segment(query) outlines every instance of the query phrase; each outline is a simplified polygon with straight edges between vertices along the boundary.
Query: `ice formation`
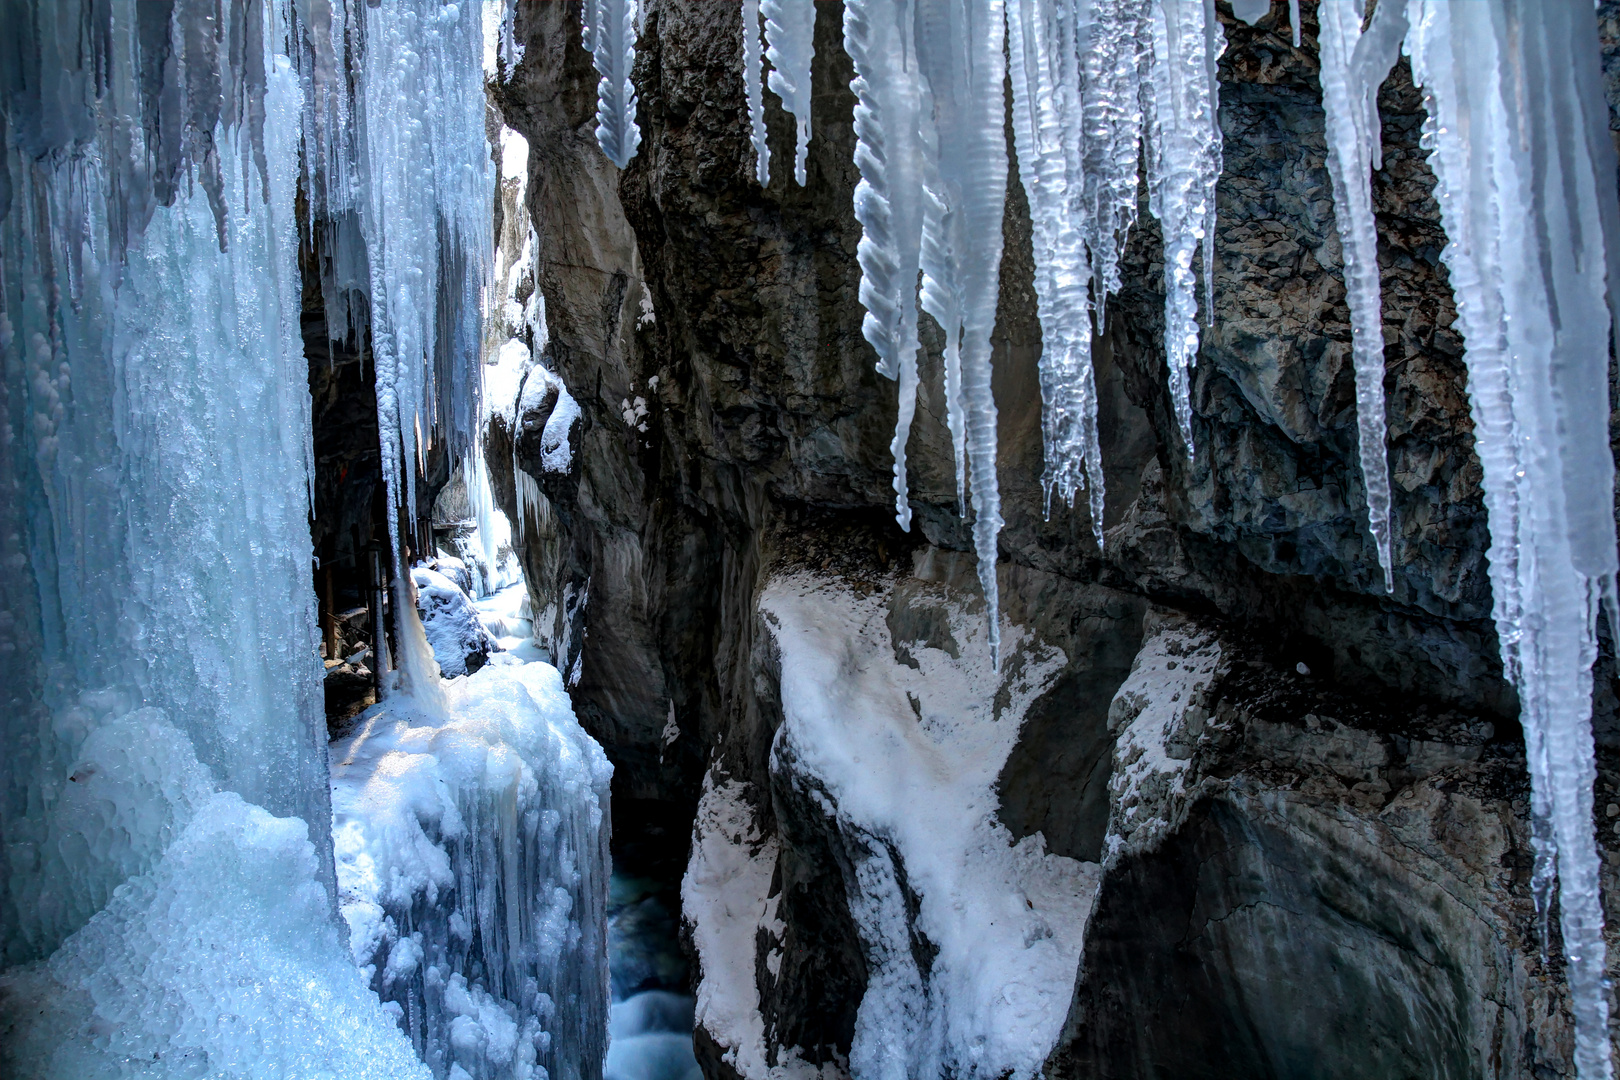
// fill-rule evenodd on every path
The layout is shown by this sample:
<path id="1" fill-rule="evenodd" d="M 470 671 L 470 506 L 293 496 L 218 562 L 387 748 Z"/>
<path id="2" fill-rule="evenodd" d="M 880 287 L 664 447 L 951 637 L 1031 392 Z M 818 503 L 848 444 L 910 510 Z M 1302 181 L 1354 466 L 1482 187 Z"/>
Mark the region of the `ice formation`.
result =
<path id="1" fill-rule="evenodd" d="M 849 1065 L 852 1075 L 877 1080 L 962 1075 L 1031 1078 L 1039 1075 L 1067 1017 L 1098 867 L 1047 853 L 1039 834 L 1016 842 L 995 816 L 997 778 L 1016 740 L 1026 708 L 1050 686 L 1065 661 L 1062 653 L 1011 630 L 1005 672 L 997 672 L 985 623 L 938 585 L 903 599 L 885 591 L 863 598 L 841 582 L 799 573 L 773 579 L 760 598 L 760 610 L 780 655 L 783 721 L 772 746 L 772 770 L 785 782 L 799 785 L 825 808 L 850 858 L 859 887 L 849 889 L 851 912 L 866 956 L 867 986 L 857 1012 Z M 893 639 L 893 613 L 902 602 L 924 608 L 947 626 L 954 649 Z M 695 933 L 704 969 L 699 1016 L 715 1008 L 706 941 Z M 687 888 L 703 906 L 723 902 L 721 891 L 706 892 L 689 876 Z M 928 941 L 933 963 L 918 967 L 916 941 Z M 699 845 L 713 844 L 700 811 Z M 769 938 L 769 907 L 755 916 Z M 704 846 L 699 854 L 712 864 L 720 853 Z M 769 883 L 769 861 L 759 883 Z"/>
<path id="2" fill-rule="evenodd" d="M 584 47 L 592 56 L 594 66 L 599 75 L 596 137 L 604 155 L 620 169 L 625 168 L 639 147 L 641 136 L 636 117 L 638 101 L 630 75 L 634 65 L 636 40 L 640 27 L 640 0 L 584 0 L 582 7 L 582 36 Z"/>
<path id="3" fill-rule="evenodd" d="M 811 129 L 811 63 L 814 53 L 815 0 L 760 0 L 759 8 L 765 19 L 766 56 L 772 64 L 767 83 L 781 100 L 785 110 L 796 118 L 794 177 L 801 187 L 806 183 L 806 161 Z M 762 111 L 760 125 L 756 129 L 756 149 L 764 146 Z M 758 91 L 750 87 L 750 117 L 753 124 L 753 95 Z M 745 50 L 747 46 L 747 29 L 745 25 Z M 769 161 L 762 155 L 761 162 Z"/>
<path id="4" fill-rule="evenodd" d="M 1455 291 L 1491 537 L 1488 555 L 1496 622 L 1505 670 L 1517 689 L 1532 785 L 1533 887 L 1545 921 L 1555 877 L 1576 1029 L 1575 1065 L 1582 1080 L 1612 1076 L 1605 981 L 1605 952 L 1593 815 L 1595 771 L 1591 716 L 1597 613 L 1602 600 L 1615 627 L 1614 470 L 1608 442 L 1608 369 L 1611 317 L 1620 288 L 1620 213 L 1593 11 L 1587 4 L 1551 4 L 1528 10 L 1505 0 L 1460 4 L 1424 0 L 1411 4 L 1407 47 L 1429 116 L 1425 129 L 1448 244 L 1442 254 Z"/>
<path id="5" fill-rule="evenodd" d="M 1388 593 L 1393 591 L 1391 496 L 1385 441 L 1384 344 L 1376 228 L 1370 184 L 1370 172 L 1382 168 L 1380 122 L 1376 101 L 1378 90 L 1392 68 L 1407 28 L 1406 0 L 1381 0 L 1363 34 L 1363 0 L 1351 0 L 1319 6 L 1321 79 L 1326 120 L 1328 164 L 1343 255 L 1346 294 L 1351 313 L 1360 463 L 1365 486 L 1369 522 Z"/>
<path id="6" fill-rule="evenodd" d="M 469 675 L 482 667 L 500 648 L 489 628 L 485 626 L 470 596 L 454 581 L 426 565 L 412 568 L 412 577 L 416 587 L 417 607 L 433 655 L 442 675 L 447 678 Z"/>
<path id="7" fill-rule="evenodd" d="M 160 1052 L 210 1075 L 424 1075 L 392 1020 L 365 988 L 332 929 L 333 876 L 308 521 L 310 407 L 302 342 L 294 201 L 299 157 L 300 79 L 284 54 L 293 9 L 280 3 L 190 7 L 45 1 L 7 5 L 0 26 L 24 67 L 5 86 L 8 130 L 0 188 L 0 347 L 6 355 L 0 387 L 0 548 L 8 570 L 0 586 L 8 673 L 0 704 L 0 740 L 6 747 L 0 822 L 6 841 L 0 885 L 0 963 L 44 962 L 7 975 L 8 991 L 30 1000 L 28 1029 L 4 1050 L 8 1075 L 85 1077 L 123 1075 L 131 1060 Z"/>
<path id="8" fill-rule="evenodd" d="M 1190 371 L 1199 343 L 1194 256 L 1202 245 L 1207 308 L 1212 316 L 1215 201 L 1215 184 L 1221 170 L 1221 135 L 1218 119 L 1217 64 L 1226 41 L 1214 14 L 1213 1 L 1157 0 L 1151 11 L 1152 57 L 1149 82 L 1142 95 L 1151 105 L 1147 140 L 1147 180 L 1150 210 L 1160 222 L 1163 243 L 1163 271 L 1166 296 L 1164 337 L 1168 380 L 1184 447 L 1190 459 L 1194 450 L 1191 422 Z"/>
<path id="9" fill-rule="evenodd" d="M 417 1050 L 439 1078 L 465 1076 L 474 1080 L 589 1077 L 607 1048 L 605 920 L 609 765 L 600 748 L 578 725 L 556 669 L 497 654 L 486 668 L 446 684 L 446 709 L 425 709 L 413 698 L 393 697 L 367 712 L 358 731 L 332 747 L 334 830 L 341 904 L 355 958 L 381 997 L 396 1009 Z"/>
<path id="10" fill-rule="evenodd" d="M 761 67 L 762 48 L 761 43 L 760 0 L 742 0 L 742 45 L 744 69 L 744 84 L 750 127 L 750 139 L 755 155 L 755 174 L 757 182 L 762 186 L 768 185 L 770 174 L 770 153 L 766 135 Z"/>

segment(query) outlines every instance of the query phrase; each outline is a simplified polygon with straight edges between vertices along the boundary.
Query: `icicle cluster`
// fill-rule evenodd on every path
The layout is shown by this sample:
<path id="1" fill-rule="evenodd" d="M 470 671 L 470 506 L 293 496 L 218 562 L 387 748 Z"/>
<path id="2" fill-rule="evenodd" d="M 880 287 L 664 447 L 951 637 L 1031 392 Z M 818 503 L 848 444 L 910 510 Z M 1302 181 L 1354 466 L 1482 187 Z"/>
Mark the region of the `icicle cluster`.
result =
<path id="1" fill-rule="evenodd" d="M 1612 515 L 1614 475 L 1608 440 L 1608 366 L 1611 318 L 1620 284 L 1620 211 L 1592 8 L 1577 3 L 1528 8 L 1502 0 L 1455 4 L 1422 0 L 1411 5 L 1407 49 L 1430 116 L 1425 128 L 1448 244 L 1442 255 L 1455 290 L 1491 536 L 1489 560 L 1495 618 L 1506 673 L 1518 690 L 1532 787 L 1533 884 L 1544 925 L 1556 877 L 1565 957 L 1576 1023 L 1576 1067 L 1582 1080 L 1612 1076 L 1597 852 L 1593 828 L 1592 674 L 1600 600 L 1615 621 L 1616 534 Z"/>
<path id="2" fill-rule="evenodd" d="M 1328 163 L 1343 254 L 1347 299 L 1350 307 L 1361 468 L 1366 490 L 1369 526 L 1376 544 L 1387 591 L 1393 591 L 1389 475 L 1385 448 L 1384 347 L 1376 228 L 1369 181 L 1370 172 L 1382 168 L 1380 121 L 1376 103 L 1378 89 L 1392 68 L 1407 27 L 1406 0 L 1380 0 L 1367 33 L 1363 33 L 1363 0 L 1351 0 L 1319 6 L 1321 78 L 1327 131 Z"/>
<path id="3" fill-rule="evenodd" d="M 904 449 L 915 407 L 917 330 L 915 306 L 917 273 L 922 271 L 921 305 L 945 330 L 945 394 L 956 469 L 958 501 L 965 517 L 969 474 L 979 574 L 990 610 L 997 610 L 996 553 L 1001 522 L 996 469 L 996 411 L 990 388 L 990 341 L 998 295 L 1002 215 L 1007 178 L 1002 89 L 1005 74 L 1003 5 L 962 0 L 869 0 L 845 5 L 845 42 L 855 66 L 857 161 L 861 175 L 854 206 L 865 231 L 857 253 L 864 273 L 860 293 L 869 310 L 863 331 L 878 352 L 880 370 L 901 382 L 900 418 L 894 442 L 898 521 L 908 528 Z M 996 648 L 996 621 L 991 618 L 992 650 Z"/>
<path id="4" fill-rule="evenodd" d="M 641 22 L 639 0 L 585 0 L 582 9 L 582 41 L 599 75 L 596 137 L 603 153 L 622 170 L 636 154 L 641 137 L 636 115 L 638 102 L 631 75 L 635 59 L 635 45 Z"/>
<path id="5" fill-rule="evenodd" d="M 745 92 L 750 125 L 750 141 L 756 157 L 755 173 L 758 183 L 763 186 L 768 185 L 770 156 L 764 120 L 761 55 L 760 0 L 742 0 L 742 44 Z"/>

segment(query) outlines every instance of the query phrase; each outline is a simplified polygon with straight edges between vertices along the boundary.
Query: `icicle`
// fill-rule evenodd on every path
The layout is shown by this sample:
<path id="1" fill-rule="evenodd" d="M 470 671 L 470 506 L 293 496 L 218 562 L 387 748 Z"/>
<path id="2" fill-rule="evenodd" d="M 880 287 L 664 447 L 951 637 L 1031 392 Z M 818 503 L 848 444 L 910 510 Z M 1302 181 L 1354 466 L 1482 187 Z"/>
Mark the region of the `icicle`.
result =
<path id="1" fill-rule="evenodd" d="M 806 183 L 807 150 L 811 131 L 811 64 L 814 54 L 815 0 L 761 0 L 760 9 L 765 18 L 765 37 L 768 44 L 767 56 L 772 66 L 768 79 L 769 88 L 779 96 L 785 110 L 796 118 L 795 182 L 802 186 Z M 757 139 L 763 144 L 762 127 Z"/>
<path id="2" fill-rule="evenodd" d="M 1084 33 L 1075 6 L 1060 0 L 1010 0 L 1007 13 L 1014 128 L 1021 179 L 1029 200 L 1043 349 L 1039 365 L 1042 400 L 1044 505 L 1049 517 L 1054 492 L 1067 505 L 1078 490 L 1089 487 L 1092 530 L 1100 550 L 1102 543 L 1104 485 L 1096 419 L 1096 398 L 1091 354 L 1092 317 L 1089 293 L 1090 267 L 1082 243 L 1073 196 L 1082 189 L 1078 38 Z"/>
<path id="3" fill-rule="evenodd" d="M 989 619 L 992 657 L 999 659 L 999 608 L 996 576 L 997 538 L 1002 525 L 996 469 L 996 409 L 991 390 L 990 341 L 997 305 L 1007 167 L 1004 127 L 1004 8 L 1000 0 L 917 0 L 917 63 L 932 102 L 922 112 L 934 118 L 934 138 L 923 140 L 924 181 L 930 193 L 923 214 L 922 306 L 946 330 L 946 393 L 958 464 L 958 491 L 969 470 L 974 514 L 973 532 Z"/>
<path id="4" fill-rule="evenodd" d="M 1370 172 L 1381 166 L 1380 123 L 1376 101 L 1378 90 L 1393 66 L 1407 25 L 1405 0 L 1379 0 L 1367 33 L 1362 34 L 1363 0 L 1348 0 L 1319 6 L 1321 74 L 1328 149 L 1328 164 L 1343 255 L 1346 292 L 1351 312 L 1360 460 L 1367 498 L 1369 528 L 1375 540 L 1386 592 L 1393 592 L 1391 497 L 1386 447 L 1385 362 L 1377 236 L 1370 186 Z"/>
<path id="5" fill-rule="evenodd" d="M 1289 14 L 1292 33 L 1292 44 L 1297 49 L 1301 47 L 1302 41 L 1302 29 L 1300 5 L 1300 0 L 1289 0 Z"/>
<path id="6" fill-rule="evenodd" d="M 639 25 L 638 0 L 585 0 L 582 9 L 582 37 L 585 49 L 592 54 L 593 64 L 599 75 L 596 137 L 605 155 L 620 169 L 625 168 L 638 151 L 641 135 L 636 120 L 638 102 L 631 76 L 635 58 L 636 33 Z"/>
<path id="7" fill-rule="evenodd" d="M 924 195 L 921 182 L 921 93 L 913 34 L 914 12 L 910 0 L 847 0 L 844 10 L 844 45 L 857 73 L 850 86 L 858 99 L 853 118 L 857 144 L 855 159 L 861 175 L 854 197 L 854 212 L 864 231 L 856 253 L 862 272 L 859 297 L 867 312 L 863 321 L 863 334 L 877 352 L 879 373 L 899 381 L 899 418 L 892 444 L 897 522 L 909 530 L 910 518 L 906 473 L 906 446 L 915 409 L 917 384 L 917 293 Z"/>
<path id="8" fill-rule="evenodd" d="M 750 140 L 755 153 L 755 173 L 757 181 L 763 186 L 768 185 L 770 172 L 770 153 L 765 129 L 763 92 L 761 82 L 761 49 L 760 0 L 743 0 L 741 7 L 742 15 L 742 50 L 744 65 L 744 85 L 750 124 Z"/>
<path id="9" fill-rule="evenodd" d="M 1214 10 L 1211 2 L 1190 3 L 1179 0 L 1156 0 L 1151 17 L 1153 54 L 1149 97 L 1153 105 L 1149 147 L 1148 181 L 1151 212 L 1160 220 L 1163 239 L 1163 268 L 1166 296 L 1164 334 L 1168 380 L 1184 447 L 1190 460 L 1194 451 L 1191 426 L 1190 371 L 1199 343 L 1194 255 L 1202 241 L 1207 255 L 1213 251 L 1212 225 L 1216 181 L 1220 172 L 1220 136 L 1212 68 L 1225 41 L 1208 33 Z"/>
<path id="10" fill-rule="evenodd" d="M 1407 46 L 1430 118 L 1424 128 L 1448 242 L 1443 254 L 1456 296 L 1491 537 L 1488 555 L 1496 622 L 1505 672 L 1518 690 L 1531 780 L 1536 902 L 1545 920 L 1555 876 L 1576 1033 L 1575 1066 L 1581 1080 L 1612 1077 L 1598 855 L 1593 830 L 1592 676 L 1597 606 L 1613 594 L 1616 571 L 1612 462 L 1607 445 L 1607 370 L 1613 293 L 1620 287 L 1620 212 L 1592 9 L 1582 4 L 1548 4 L 1529 9 L 1501 0 L 1459 4 L 1417 0 Z"/>
<path id="11" fill-rule="evenodd" d="M 1083 185 L 1079 193 L 1082 237 L 1091 258 L 1093 299 L 1099 315 L 1106 297 L 1120 288 L 1118 265 L 1128 232 L 1135 223 L 1138 209 L 1139 153 L 1143 119 L 1140 90 L 1146 63 L 1151 60 L 1147 23 L 1152 0 L 1097 0 L 1093 8 L 1090 40 L 1082 42 L 1082 79 Z"/>

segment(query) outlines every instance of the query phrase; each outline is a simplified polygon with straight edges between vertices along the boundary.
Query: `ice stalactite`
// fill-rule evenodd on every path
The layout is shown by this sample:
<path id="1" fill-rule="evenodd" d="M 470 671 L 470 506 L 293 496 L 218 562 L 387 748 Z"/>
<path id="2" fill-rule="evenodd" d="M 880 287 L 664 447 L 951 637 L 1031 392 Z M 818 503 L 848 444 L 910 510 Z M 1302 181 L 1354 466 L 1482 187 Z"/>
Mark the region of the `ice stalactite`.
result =
<path id="1" fill-rule="evenodd" d="M 899 416 L 892 444 L 897 522 L 907 530 L 911 520 L 906 473 L 906 449 L 915 408 L 918 384 L 917 286 L 925 193 L 921 182 L 922 90 L 917 73 L 912 6 L 884 0 L 847 0 L 844 11 L 844 45 L 857 73 L 850 85 L 857 98 L 854 119 L 860 177 L 854 197 L 854 214 L 864 230 L 856 253 L 862 272 L 859 297 L 864 307 L 863 334 L 877 352 L 879 373 L 899 381 Z"/>
<path id="2" fill-rule="evenodd" d="M 1407 28 L 1406 0 L 1380 0 L 1365 34 L 1361 0 L 1319 6 L 1321 74 L 1328 149 L 1328 164 L 1343 255 L 1346 295 L 1351 314 L 1360 462 L 1366 492 L 1369 526 L 1375 542 L 1387 592 L 1393 592 L 1391 493 L 1386 448 L 1386 424 L 1384 344 L 1376 227 L 1370 183 L 1371 172 L 1382 168 L 1380 121 L 1376 101 L 1378 90 L 1393 66 Z"/>
<path id="3" fill-rule="evenodd" d="M 1003 214 L 1008 168 L 1004 128 L 1004 7 L 1000 0 L 917 0 L 916 63 L 928 97 L 921 113 L 933 121 L 921 140 L 925 198 L 920 264 L 922 272 L 921 305 L 945 330 L 945 393 L 956 460 L 959 502 L 970 478 L 974 542 L 988 611 L 991 656 L 999 656 L 998 592 L 996 566 L 1001 519 L 996 460 L 996 408 L 991 390 L 991 345 L 999 288 Z"/>
<path id="4" fill-rule="evenodd" d="M 1093 533 L 1100 550 L 1105 489 L 1096 419 L 1096 394 L 1091 355 L 1093 322 L 1089 290 L 1090 270 L 1074 209 L 1075 197 L 1082 188 L 1081 99 L 1078 41 L 1089 30 L 1075 5 L 1057 0 L 1008 0 L 1007 17 L 1014 131 L 1021 182 L 1029 199 L 1042 347 L 1039 365 L 1044 452 L 1043 491 L 1048 515 L 1054 493 L 1064 505 L 1071 505 L 1078 490 L 1088 490 Z"/>
<path id="5" fill-rule="evenodd" d="M 1608 442 L 1608 368 L 1611 315 L 1620 285 L 1620 209 L 1592 8 L 1576 3 L 1526 7 L 1503 1 L 1457 4 L 1421 0 L 1411 5 L 1407 47 L 1429 116 L 1424 130 L 1448 242 L 1443 254 L 1456 296 L 1491 538 L 1488 554 L 1495 616 L 1505 673 L 1518 690 L 1532 788 L 1533 888 L 1543 920 L 1543 940 L 1555 880 L 1576 1031 L 1575 1065 L 1582 1080 L 1612 1076 L 1598 854 L 1593 829 L 1594 756 L 1591 711 L 1598 608 L 1605 605 L 1615 626 L 1614 470 Z"/>
<path id="6" fill-rule="evenodd" d="M 770 152 L 765 129 L 761 55 L 762 57 L 760 0 L 742 0 L 741 8 L 742 22 L 741 32 L 744 67 L 744 84 L 750 127 L 750 141 L 755 154 L 755 174 L 757 182 L 763 186 L 769 185 L 770 167 Z"/>
<path id="7" fill-rule="evenodd" d="M 1168 380 L 1180 433 L 1189 459 L 1195 452 L 1191 424 L 1190 369 L 1198 349 L 1199 337 L 1194 256 L 1201 244 L 1205 255 L 1206 297 L 1212 296 L 1215 188 L 1221 169 L 1221 141 L 1215 68 L 1225 43 L 1215 21 L 1213 1 L 1155 0 L 1151 16 L 1152 57 L 1150 78 L 1142 96 L 1152 104 L 1147 145 L 1149 204 L 1162 229 L 1165 300 L 1164 337 Z"/>
<path id="8" fill-rule="evenodd" d="M 43 961 L 8 973 L 8 992 L 27 1003 L 0 1049 L 0 1072 L 39 1077 L 120 1076 L 133 1060 L 221 1075 L 425 1076 L 407 1044 L 345 956 L 332 920 L 333 875 L 308 520 L 310 405 L 302 344 L 295 213 L 301 87 L 282 48 L 293 12 L 283 3 L 112 5 L 54 1 L 7 5 L 0 32 L 21 59 L 5 81 L 5 176 L 12 196 L 0 219 L 0 491 L 4 652 L 21 658 L 0 692 L 0 740 L 6 747 L 0 825 L 6 839 L 0 883 L 0 955 L 6 965 Z"/>
<path id="9" fill-rule="evenodd" d="M 631 75 L 635 59 L 636 40 L 640 25 L 639 0 L 584 0 L 582 7 L 582 37 L 585 49 L 592 54 L 594 66 L 599 75 L 596 137 L 603 153 L 622 170 L 636 154 L 642 136 L 636 120 L 638 102 Z"/>
<path id="10" fill-rule="evenodd" d="M 801 187 L 806 183 L 806 162 L 811 129 L 811 65 L 814 55 L 815 0 L 760 0 L 759 8 L 765 19 L 766 54 L 772 66 L 768 79 L 769 88 L 781 99 L 784 109 L 796 118 L 794 177 Z M 757 129 L 759 146 L 764 143 L 762 123 Z M 752 96 L 749 112 L 752 118 Z"/>

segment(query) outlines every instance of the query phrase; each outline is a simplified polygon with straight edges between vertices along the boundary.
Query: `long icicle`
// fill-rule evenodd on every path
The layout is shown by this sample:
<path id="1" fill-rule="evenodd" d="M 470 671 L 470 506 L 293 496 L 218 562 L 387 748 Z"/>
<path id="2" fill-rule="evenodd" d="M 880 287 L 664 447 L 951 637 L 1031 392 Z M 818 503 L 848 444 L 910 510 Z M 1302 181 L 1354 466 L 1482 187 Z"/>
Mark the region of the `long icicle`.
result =
<path id="1" fill-rule="evenodd" d="M 1393 592 L 1391 493 L 1386 448 L 1385 361 L 1376 227 L 1370 185 L 1370 172 L 1382 167 L 1377 92 L 1395 62 L 1407 24 L 1405 0 L 1379 0 L 1366 34 L 1362 33 L 1363 0 L 1348 0 L 1319 6 L 1321 74 L 1328 150 L 1327 160 L 1343 254 L 1346 293 L 1351 315 L 1360 463 L 1366 491 L 1369 526 L 1375 542 L 1387 592 Z"/>
<path id="2" fill-rule="evenodd" d="M 1461 4 L 1417 0 L 1407 47 L 1429 116 L 1424 129 L 1448 242 L 1443 254 L 1455 291 L 1491 537 L 1488 555 L 1495 618 L 1505 673 L 1518 690 L 1532 790 L 1533 889 L 1547 949 L 1547 919 L 1555 880 L 1575 1028 L 1575 1065 L 1580 1080 L 1607 1080 L 1613 1075 L 1605 977 L 1605 948 L 1593 814 L 1595 767 L 1591 714 L 1597 610 L 1607 605 L 1613 626 L 1616 561 L 1607 377 L 1620 230 L 1614 148 L 1609 138 L 1594 13 L 1575 2 L 1525 8 L 1505 0 Z"/>

